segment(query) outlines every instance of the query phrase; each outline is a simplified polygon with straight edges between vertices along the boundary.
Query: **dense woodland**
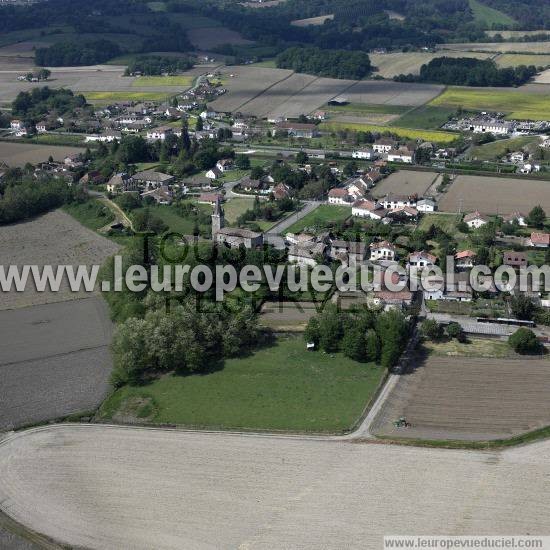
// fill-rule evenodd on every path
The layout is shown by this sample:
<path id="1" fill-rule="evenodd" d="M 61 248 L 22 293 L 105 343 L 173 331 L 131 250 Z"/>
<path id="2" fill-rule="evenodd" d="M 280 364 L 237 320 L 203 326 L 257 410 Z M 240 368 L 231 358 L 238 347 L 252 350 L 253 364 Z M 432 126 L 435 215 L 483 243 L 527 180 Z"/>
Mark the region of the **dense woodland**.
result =
<path id="1" fill-rule="evenodd" d="M 108 40 L 82 41 L 65 41 L 55 43 L 51 46 L 43 48 L 38 48 L 35 53 L 35 61 L 38 66 L 82 66 L 93 65 L 103 63 L 121 54 L 121 50 L 118 45 Z"/>
<path id="2" fill-rule="evenodd" d="M 351 52 L 340 50 L 323 50 L 319 48 L 307 47 L 296 47 L 286 50 L 277 56 L 277 68 L 290 69 L 297 72 L 311 74 L 319 76 L 346 79 L 359 80 L 367 76 L 372 69 L 369 57 L 366 53 L 360 52 Z"/>
<path id="3" fill-rule="evenodd" d="M 499 68 L 492 59 L 482 60 L 471 58 L 454 58 L 442 57 L 437 58 L 422 66 L 419 75 L 410 74 L 397 76 L 395 80 L 403 82 L 421 82 L 480 87 L 504 87 L 519 86 L 527 82 L 538 73 L 535 66 L 520 66 L 513 68 Z"/>
<path id="4" fill-rule="evenodd" d="M 87 104 L 83 95 L 75 95 L 70 89 L 64 89 L 54 90 L 48 87 L 41 88 L 35 88 L 28 92 L 20 92 L 12 104 L 12 114 L 17 117 L 21 118 L 25 121 L 36 122 L 46 114 L 54 112 L 60 115 L 78 108 L 84 108 Z"/>
<path id="5" fill-rule="evenodd" d="M 192 58 L 186 57 L 172 57 L 153 55 L 141 56 L 131 61 L 124 74 L 129 75 L 139 73 L 150 76 L 155 75 L 161 75 L 165 73 L 171 74 L 185 71 L 193 67 L 195 62 Z"/>

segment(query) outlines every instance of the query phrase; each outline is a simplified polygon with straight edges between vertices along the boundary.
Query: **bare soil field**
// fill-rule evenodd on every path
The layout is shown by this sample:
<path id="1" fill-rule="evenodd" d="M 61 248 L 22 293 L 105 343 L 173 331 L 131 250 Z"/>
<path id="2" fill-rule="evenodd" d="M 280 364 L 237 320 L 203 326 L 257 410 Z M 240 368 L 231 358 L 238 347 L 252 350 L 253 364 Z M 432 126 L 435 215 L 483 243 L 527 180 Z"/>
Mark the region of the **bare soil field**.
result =
<path id="1" fill-rule="evenodd" d="M 439 204 L 439 209 L 444 212 L 458 212 L 461 206 L 461 211 L 468 212 L 476 210 L 488 214 L 508 214 L 518 210 L 527 213 L 535 206 L 540 204 L 546 211 L 550 211 L 550 182 L 518 178 L 502 178 L 478 176 L 461 176 L 457 177 L 448 190 L 443 196 Z"/>
<path id="2" fill-rule="evenodd" d="M 36 265 L 40 266 L 49 265 L 99 265 L 119 249 L 118 245 L 82 226 L 69 215 L 60 211 L 54 211 L 26 222 L 0 227 L 0 257 L 3 265 Z M 91 296 L 84 291 L 75 293 L 70 290 L 68 283 L 64 282 L 59 292 L 39 292 L 27 285 L 25 292 L 18 293 L 14 291 L 3 293 L 0 310 L 71 300 Z"/>
<path id="3" fill-rule="evenodd" d="M 372 195 L 377 198 L 381 198 L 390 193 L 404 195 L 414 195 L 423 196 L 438 176 L 437 172 L 425 172 L 404 170 L 395 172 L 391 174 L 380 182 L 372 191 Z"/>
<path id="4" fill-rule="evenodd" d="M 382 104 L 401 106 L 418 106 L 423 105 L 438 95 L 443 91 L 444 87 L 439 85 L 415 83 L 404 83 L 389 81 L 383 81 L 367 80 L 358 82 L 342 94 L 340 99 L 345 99 L 351 103 Z"/>
<path id="5" fill-rule="evenodd" d="M 433 59 L 444 55 L 440 53 L 420 52 L 397 52 L 399 53 L 379 54 L 369 54 L 373 65 L 378 68 L 378 73 L 385 78 L 390 78 L 402 74 L 419 74 L 421 66 L 428 63 Z M 481 59 L 487 59 L 493 55 L 477 52 L 453 52 L 449 51 L 444 54 L 448 57 L 471 57 Z"/>
<path id="6" fill-rule="evenodd" d="M 29 143 L 0 142 L 0 162 L 4 162 L 13 167 L 22 167 L 27 163 L 36 164 L 40 162 L 46 162 L 51 155 L 57 161 L 62 161 L 67 155 L 77 153 L 83 153 L 85 149 L 76 147 L 62 146 L 52 146 Z"/>
<path id="7" fill-rule="evenodd" d="M 187 30 L 187 35 L 190 41 L 196 48 L 207 51 L 211 49 L 225 44 L 238 45 L 242 45 L 253 44 L 253 41 L 243 38 L 241 34 L 236 31 L 222 27 L 213 27 L 211 28 L 196 28 Z"/>
<path id="8" fill-rule="evenodd" d="M 410 535 L 487 535 L 547 534 L 549 513 L 548 482 L 550 442 L 545 442 L 497 453 L 354 444 L 342 441 L 173 431 L 88 425 L 57 425 L 11 434 L 0 443 L 0 500 L 3 511 L 18 522 L 67 546 L 101 550 L 121 548 L 166 550 L 228 548 L 299 548 L 304 549 L 381 548 L 384 535 L 403 533 Z"/>
<path id="9" fill-rule="evenodd" d="M 108 347 L 111 341 L 112 327 L 106 305 L 100 297 L 28 307 L 12 311 L 0 311 L 0 374 L 2 381 L 0 388 L 0 431 L 95 409 L 107 395 L 109 388 L 108 379 L 112 366 L 112 362 Z"/>
<path id="10" fill-rule="evenodd" d="M 358 115 L 350 114 L 347 115 L 343 114 L 330 117 L 331 122 L 340 122 L 346 124 L 372 124 L 384 126 L 398 119 L 401 115 L 393 114 L 367 113 Z M 388 129 L 384 129 L 385 132 Z"/>
<path id="11" fill-rule="evenodd" d="M 442 44 L 437 47 L 441 50 L 451 50 L 458 51 L 512 53 L 523 53 L 546 54 L 550 54 L 550 42 L 511 42 L 489 43 L 483 43 L 468 43 L 446 44 Z"/>
<path id="12" fill-rule="evenodd" d="M 271 87 L 284 80 L 289 78 L 293 73 L 289 70 L 241 66 L 221 68 L 221 71 L 225 78 L 224 85 L 228 92 L 211 103 L 210 106 L 217 111 L 228 112 L 239 111 L 240 107 L 248 103 Z"/>
<path id="13" fill-rule="evenodd" d="M 315 304 L 312 302 L 267 302 L 263 304 L 260 314 L 259 320 L 261 324 L 276 331 L 285 332 L 303 331 L 310 319 L 318 313 L 316 308 L 320 308 L 321 304 Z"/>
<path id="14" fill-rule="evenodd" d="M 272 114 L 277 117 L 280 114 L 285 114 L 290 107 L 293 111 L 294 99 L 300 100 L 305 90 L 303 90 L 318 78 L 310 75 L 293 73 L 289 77 L 282 80 L 272 86 L 263 93 L 245 104 L 241 106 L 241 110 L 248 114 L 262 118 Z"/>
<path id="15" fill-rule="evenodd" d="M 430 439 L 486 440 L 509 437 L 550 425 L 550 402 L 547 395 L 550 390 L 550 360 L 524 358 L 516 360 L 467 357 L 429 357 L 425 360 L 421 359 L 413 373 L 401 377 L 372 426 L 373 434 L 400 437 Z M 403 416 L 413 425 L 407 430 L 394 428 L 392 422 Z"/>

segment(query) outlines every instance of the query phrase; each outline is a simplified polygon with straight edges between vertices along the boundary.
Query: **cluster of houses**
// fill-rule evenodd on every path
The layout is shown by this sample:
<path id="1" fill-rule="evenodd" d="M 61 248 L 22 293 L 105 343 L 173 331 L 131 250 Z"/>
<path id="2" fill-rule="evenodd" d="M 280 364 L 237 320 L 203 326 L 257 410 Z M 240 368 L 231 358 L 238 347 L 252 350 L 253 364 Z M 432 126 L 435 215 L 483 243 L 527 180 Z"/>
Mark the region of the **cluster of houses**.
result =
<path id="1" fill-rule="evenodd" d="M 452 119 L 443 126 L 443 129 L 455 131 L 470 132 L 477 134 L 491 134 L 505 137 L 514 134 L 519 135 L 538 134 L 547 132 L 550 128 L 550 122 L 546 120 L 533 121 L 517 120 L 510 120 L 504 119 L 505 115 L 501 113 L 484 113 L 471 117 L 465 117 L 458 119 Z"/>
<path id="2" fill-rule="evenodd" d="M 157 204 L 168 205 L 173 202 L 175 194 L 175 188 L 180 186 L 175 184 L 175 180 L 174 176 L 153 170 L 145 170 L 131 175 L 124 172 L 113 175 L 107 183 L 106 188 L 109 193 L 116 194 L 131 192 L 139 192 L 142 198 L 152 198 Z M 185 189 L 179 189 L 185 193 Z M 90 178 L 90 173 L 86 175 Z"/>

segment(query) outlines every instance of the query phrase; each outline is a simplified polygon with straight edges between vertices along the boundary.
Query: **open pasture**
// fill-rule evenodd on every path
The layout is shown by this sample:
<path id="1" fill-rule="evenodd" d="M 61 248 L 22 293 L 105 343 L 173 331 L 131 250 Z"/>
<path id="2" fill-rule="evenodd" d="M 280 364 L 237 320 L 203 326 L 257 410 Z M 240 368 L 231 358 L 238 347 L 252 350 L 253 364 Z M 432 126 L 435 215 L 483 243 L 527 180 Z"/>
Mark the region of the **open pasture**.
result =
<path id="1" fill-rule="evenodd" d="M 193 82 L 193 77 L 185 75 L 179 75 L 175 76 L 143 76 L 137 79 L 132 82 L 132 87 L 154 88 L 171 86 L 171 87 L 189 88 Z"/>
<path id="2" fill-rule="evenodd" d="M 509 89 L 489 88 L 482 89 L 478 88 L 471 88 L 449 87 L 445 92 L 430 102 L 430 106 L 440 106 L 457 108 L 461 107 L 466 110 L 479 111 L 483 110 L 507 113 L 509 118 L 536 120 L 550 119 L 550 93 L 537 93 L 529 91 L 521 91 Z"/>
<path id="3" fill-rule="evenodd" d="M 477 0 L 469 0 L 469 6 L 473 14 L 475 22 L 488 28 L 492 27 L 494 25 L 499 25 L 506 26 L 515 25 L 516 21 L 512 17 L 501 11 L 487 5 Z"/>
<path id="4" fill-rule="evenodd" d="M 550 390 L 550 361 L 546 359 L 519 358 L 512 359 L 460 356 L 431 356 L 421 362 L 414 372 L 402 377 L 384 405 L 373 426 L 374 433 L 385 436 L 430 439 L 485 440 L 510 437 L 550 425 L 550 402 L 547 397 Z M 398 430 L 393 425 L 393 420 L 403 416 L 413 425 L 409 430 Z"/>
<path id="5" fill-rule="evenodd" d="M 520 38 L 528 36 L 535 36 L 543 34 L 550 35 L 550 30 L 546 29 L 547 30 L 542 29 L 540 30 L 489 30 L 484 32 L 491 37 L 498 35 L 502 36 L 505 40 L 508 39 L 513 39 Z"/>
<path id="6" fill-rule="evenodd" d="M 423 196 L 433 183 L 438 176 L 437 172 L 426 172 L 407 170 L 402 170 L 391 174 L 376 185 L 371 194 L 376 198 L 381 198 L 388 194 L 409 195 L 414 195 Z"/>
<path id="7" fill-rule="evenodd" d="M 541 205 L 548 213 L 550 209 L 550 181 L 541 181 L 522 178 L 508 178 L 461 175 L 457 177 L 439 203 L 439 210 L 446 212 L 471 212 L 477 210 L 486 214 L 497 214 L 506 215 L 518 210 L 527 214 L 534 206 Z"/>
<path id="8" fill-rule="evenodd" d="M 203 27 L 199 28 L 192 28 L 187 31 L 187 36 L 194 47 L 200 50 L 207 51 L 222 45 L 229 44 L 238 46 L 239 45 L 246 45 L 253 44 L 253 41 L 243 38 L 241 34 L 236 31 L 223 27 Z"/>
<path id="9" fill-rule="evenodd" d="M 419 74 L 421 66 L 428 63 L 433 59 L 444 56 L 449 57 L 470 57 L 480 59 L 485 59 L 490 58 L 492 54 L 480 52 L 453 52 L 449 51 L 444 53 L 440 52 L 402 52 L 382 54 L 370 54 L 372 64 L 378 69 L 377 73 L 385 78 L 390 78 L 402 74 Z"/>

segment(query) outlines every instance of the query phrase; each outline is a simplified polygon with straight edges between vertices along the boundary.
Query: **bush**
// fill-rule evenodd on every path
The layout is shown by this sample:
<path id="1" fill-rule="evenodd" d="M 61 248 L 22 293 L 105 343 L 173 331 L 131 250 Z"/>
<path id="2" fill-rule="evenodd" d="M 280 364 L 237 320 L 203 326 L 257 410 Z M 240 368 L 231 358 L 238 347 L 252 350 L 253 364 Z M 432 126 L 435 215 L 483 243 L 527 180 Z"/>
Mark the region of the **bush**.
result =
<path id="1" fill-rule="evenodd" d="M 526 328 L 521 328 L 509 337 L 508 342 L 511 347 L 518 353 L 524 355 L 541 353 L 542 349 L 542 345 L 538 340 L 534 332 Z"/>
<path id="2" fill-rule="evenodd" d="M 443 325 L 432 319 L 427 319 L 422 323 L 421 330 L 422 335 L 430 340 L 435 341 L 442 339 L 444 334 L 444 330 Z"/>
<path id="3" fill-rule="evenodd" d="M 455 322 L 451 322 L 446 328 L 447 335 L 451 338 L 456 338 L 460 342 L 464 342 L 466 339 L 465 334 L 460 324 Z"/>

